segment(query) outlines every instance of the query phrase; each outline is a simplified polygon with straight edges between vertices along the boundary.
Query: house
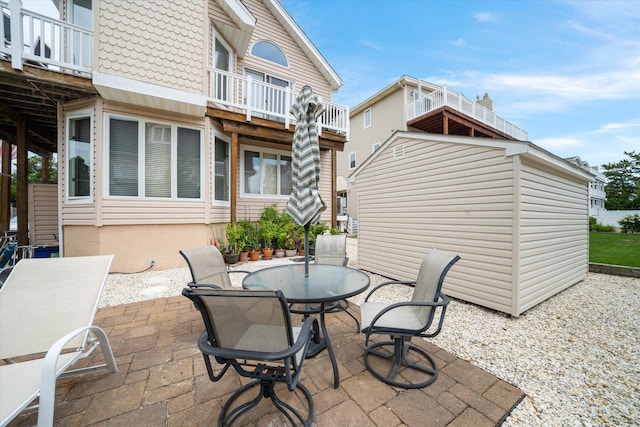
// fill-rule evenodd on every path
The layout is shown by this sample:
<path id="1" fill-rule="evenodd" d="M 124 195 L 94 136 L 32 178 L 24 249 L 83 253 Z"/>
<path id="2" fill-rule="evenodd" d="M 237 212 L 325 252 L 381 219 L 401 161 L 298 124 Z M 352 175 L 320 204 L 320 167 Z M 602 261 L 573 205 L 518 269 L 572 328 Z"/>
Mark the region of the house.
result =
<path id="1" fill-rule="evenodd" d="M 605 188 L 607 180 L 606 176 L 601 172 L 599 166 L 590 166 L 588 162 L 582 160 L 577 155 L 576 157 L 566 158 L 566 160 L 582 167 L 593 174 L 595 178 L 589 185 L 589 216 L 599 218 L 606 213 L 605 202 L 606 204 L 606 195 Z"/>
<path id="2" fill-rule="evenodd" d="M 503 139 L 527 140 L 529 134 L 514 124 L 500 117 L 493 112 L 493 104 L 487 93 L 481 100 L 473 101 L 446 86 L 439 86 L 408 76 L 403 76 L 354 107 L 350 112 L 350 137 L 346 151 L 338 157 L 337 168 L 337 195 L 346 198 L 347 209 L 353 230 L 357 227 L 357 198 L 349 196 L 350 189 L 348 176 L 374 152 L 396 131 L 419 131 L 437 134 L 466 136 Z"/>
<path id="3" fill-rule="evenodd" d="M 113 271 L 139 271 L 155 263 L 157 269 L 184 265 L 177 249 L 207 244 L 215 237 L 222 238 L 224 224 L 242 219 L 256 220 L 264 207 L 274 202 L 284 209 L 291 187 L 291 143 L 295 124 L 288 110 L 302 86 L 309 85 L 323 100 L 326 111 L 320 118 L 321 177 L 320 190 L 328 207 L 320 220 L 335 225 L 335 160 L 348 138 L 348 108 L 332 103 L 332 95 L 343 83 L 337 74 L 277 0 L 222 0 L 155 2 L 125 2 L 113 0 L 74 0 L 52 2 L 59 8 L 60 20 L 22 9 L 20 0 L 0 0 L 3 13 L 10 17 L 11 40 L 0 45 L 0 89 L 9 102 L 0 109 L 0 138 L 18 146 L 18 168 L 29 150 L 48 159 L 57 152 L 60 243 L 63 256 L 114 254 Z M 26 197 L 18 197 L 18 216 L 27 214 Z M 27 228 L 18 231 L 18 240 L 27 241 Z M 26 172 L 19 172 L 18 183 L 26 187 Z"/>
<path id="4" fill-rule="evenodd" d="M 359 268 L 399 280 L 411 280 L 416 277 L 422 257 L 431 248 L 435 247 L 460 254 L 461 259 L 447 276 L 443 290 L 450 296 L 516 316 L 564 289 L 584 279 L 588 271 L 588 189 L 593 177 L 591 173 L 532 144 L 524 131 L 497 116 L 490 109 L 445 88 L 422 87 L 420 96 L 411 95 L 417 81 L 405 77 L 352 110 L 351 137 L 345 156 L 363 146 L 365 151 L 376 151 L 364 157 L 348 176 L 347 203 L 350 216 L 358 219 Z M 365 130 L 379 125 L 379 133 L 364 137 Z"/>

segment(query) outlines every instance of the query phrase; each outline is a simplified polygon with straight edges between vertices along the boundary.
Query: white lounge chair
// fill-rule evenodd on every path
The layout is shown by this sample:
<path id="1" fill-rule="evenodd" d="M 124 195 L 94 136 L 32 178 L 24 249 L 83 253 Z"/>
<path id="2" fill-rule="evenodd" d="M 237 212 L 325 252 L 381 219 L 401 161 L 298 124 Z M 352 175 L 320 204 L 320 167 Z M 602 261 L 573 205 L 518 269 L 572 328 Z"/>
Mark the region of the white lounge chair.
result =
<path id="1" fill-rule="evenodd" d="M 53 422 L 56 379 L 62 376 L 77 375 L 106 368 L 111 372 L 116 372 L 117 368 L 109 342 L 103 330 L 92 324 L 113 256 L 102 256 L 22 259 L 14 268 L 11 275 L 0 290 L 0 357 L 6 364 L 0 365 L 0 426 L 4 427 L 39 396 L 38 426 L 51 426 Z M 106 364 L 74 370 L 68 370 L 75 362 L 90 355 L 100 345 Z M 38 355 L 31 360 L 12 363 L 13 359 L 30 355 Z"/>

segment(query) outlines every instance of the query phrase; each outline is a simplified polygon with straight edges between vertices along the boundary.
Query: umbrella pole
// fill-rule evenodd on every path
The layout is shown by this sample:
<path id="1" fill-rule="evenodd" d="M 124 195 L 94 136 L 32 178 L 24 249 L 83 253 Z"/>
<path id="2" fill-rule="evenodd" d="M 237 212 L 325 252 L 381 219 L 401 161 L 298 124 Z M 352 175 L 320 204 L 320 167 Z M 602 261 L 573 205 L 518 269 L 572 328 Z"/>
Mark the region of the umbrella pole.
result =
<path id="1" fill-rule="evenodd" d="M 309 241 L 309 234 L 310 222 L 308 222 L 304 227 L 305 233 L 304 244 L 305 252 L 304 250 L 305 264 L 305 278 L 309 278 L 309 245 L 308 247 Z"/>

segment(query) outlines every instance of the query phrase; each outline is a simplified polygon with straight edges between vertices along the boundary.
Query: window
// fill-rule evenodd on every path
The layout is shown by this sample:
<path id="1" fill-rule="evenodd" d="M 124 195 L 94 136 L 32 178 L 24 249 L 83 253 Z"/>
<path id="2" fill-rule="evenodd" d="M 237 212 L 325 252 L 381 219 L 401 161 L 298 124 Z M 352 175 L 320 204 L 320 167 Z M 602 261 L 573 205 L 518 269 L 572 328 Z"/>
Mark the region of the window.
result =
<path id="1" fill-rule="evenodd" d="M 121 117 L 110 117 L 108 129 L 108 195 L 113 196 L 154 198 L 166 198 L 197 199 L 201 197 L 201 131 L 174 125 Z"/>
<path id="2" fill-rule="evenodd" d="M 381 144 L 379 142 L 372 144 L 372 152 L 376 152 L 379 149 Z"/>
<path id="3" fill-rule="evenodd" d="M 285 196 L 290 195 L 292 188 L 292 158 L 288 153 L 273 151 L 256 151 L 247 149 L 242 152 L 242 193 L 248 195 L 262 195 Z"/>
<path id="4" fill-rule="evenodd" d="M 225 101 L 231 101 L 233 92 L 233 79 L 227 74 L 233 70 L 232 65 L 233 58 L 231 49 L 218 36 L 214 36 L 214 49 L 212 62 L 215 69 L 223 71 L 220 73 L 216 73 L 212 74 L 212 79 L 211 83 L 213 92 L 214 99 Z"/>
<path id="5" fill-rule="evenodd" d="M 67 170 L 67 195 L 69 199 L 87 199 L 91 198 L 92 169 L 91 116 L 82 116 L 80 117 L 70 117 L 68 121 Z"/>
<path id="6" fill-rule="evenodd" d="M 371 126 L 371 110 L 370 108 L 364 111 L 364 128 L 367 128 Z"/>
<path id="7" fill-rule="evenodd" d="M 229 195 L 229 163 L 230 159 L 229 148 L 229 142 L 216 134 L 213 139 L 214 140 L 213 155 L 213 160 L 214 164 L 213 169 L 213 187 L 214 195 L 213 199 L 216 201 L 228 202 L 230 200 Z"/>
<path id="8" fill-rule="evenodd" d="M 69 0 L 68 8 L 71 22 L 76 25 L 91 30 L 93 22 L 92 5 L 92 0 Z M 92 43 L 91 36 L 75 31 L 73 31 L 73 64 L 91 67 L 91 45 Z"/>
<path id="9" fill-rule="evenodd" d="M 356 152 L 351 152 L 349 155 L 349 169 L 355 169 L 356 165 Z"/>
<path id="10" fill-rule="evenodd" d="M 288 61 L 282 50 L 274 44 L 270 42 L 266 41 L 260 41 L 255 43 L 251 50 L 251 55 L 255 56 L 285 67 L 288 67 Z"/>
<path id="11" fill-rule="evenodd" d="M 254 110 L 253 116 L 266 118 L 272 120 L 276 120 L 284 122 L 284 118 L 289 112 L 287 108 L 288 102 L 287 98 L 288 94 L 285 88 L 290 86 L 288 81 L 265 73 L 246 69 L 244 74 L 251 77 L 252 81 L 250 92 L 251 100 L 250 102 L 252 110 Z M 264 114 L 263 112 L 275 114 Z M 268 85 L 262 84 L 267 83 Z"/>

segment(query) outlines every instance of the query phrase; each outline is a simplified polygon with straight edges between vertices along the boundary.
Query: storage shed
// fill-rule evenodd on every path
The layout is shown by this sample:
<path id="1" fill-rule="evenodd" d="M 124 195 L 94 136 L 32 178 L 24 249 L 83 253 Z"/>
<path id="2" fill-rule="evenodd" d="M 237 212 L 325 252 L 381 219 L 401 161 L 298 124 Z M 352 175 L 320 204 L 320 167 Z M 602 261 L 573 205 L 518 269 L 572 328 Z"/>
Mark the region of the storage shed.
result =
<path id="1" fill-rule="evenodd" d="M 447 295 L 516 316 L 557 293 L 585 279 L 588 271 L 588 186 L 593 177 L 590 173 L 528 142 L 404 132 L 396 132 L 350 175 L 351 187 L 349 200 L 357 203 L 359 268 L 394 279 L 415 280 L 423 255 L 434 247 L 460 254 L 461 259 L 447 276 L 443 289 Z"/>

